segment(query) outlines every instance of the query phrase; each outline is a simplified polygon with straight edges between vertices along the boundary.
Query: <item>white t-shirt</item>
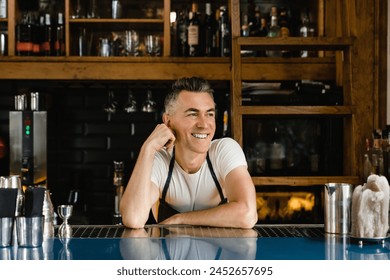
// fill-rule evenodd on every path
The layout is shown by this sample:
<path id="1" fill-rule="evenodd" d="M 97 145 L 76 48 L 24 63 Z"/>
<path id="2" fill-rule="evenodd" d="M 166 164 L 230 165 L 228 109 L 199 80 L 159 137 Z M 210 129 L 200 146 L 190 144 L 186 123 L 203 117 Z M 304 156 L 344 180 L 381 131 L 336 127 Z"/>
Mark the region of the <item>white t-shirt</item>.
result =
<path id="1" fill-rule="evenodd" d="M 180 212 L 186 212 L 211 208 L 217 206 L 221 201 L 219 194 L 206 160 L 197 173 L 191 174 L 186 173 L 175 161 L 172 176 L 165 201 Z M 226 175 L 235 168 L 242 166 L 247 166 L 246 158 L 239 144 L 231 138 L 221 138 L 211 142 L 209 150 L 209 156 L 215 173 L 224 193 L 224 183 Z M 151 180 L 159 187 L 160 197 L 167 179 L 171 157 L 171 152 L 162 150 L 156 153 L 152 171 Z"/>

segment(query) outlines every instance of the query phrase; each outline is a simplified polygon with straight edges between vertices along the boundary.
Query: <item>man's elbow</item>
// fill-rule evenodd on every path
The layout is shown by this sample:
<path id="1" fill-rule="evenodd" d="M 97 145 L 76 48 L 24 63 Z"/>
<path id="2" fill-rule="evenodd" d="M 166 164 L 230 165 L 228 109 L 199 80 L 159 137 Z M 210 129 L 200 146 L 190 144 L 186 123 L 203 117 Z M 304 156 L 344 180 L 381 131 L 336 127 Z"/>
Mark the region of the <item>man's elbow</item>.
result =
<path id="1" fill-rule="evenodd" d="M 253 228 L 256 224 L 258 220 L 258 215 L 256 209 L 255 210 L 249 209 L 245 209 L 241 214 L 241 220 L 240 218 L 238 222 L 238 226 L 239 228 L 248 229 Z"/>
<path id="2" fill-rule="evenodd" d="M 144 228 L 146 222 L 138 217 L 131 217 L 131 215 L 127 215 L 126 214 L 122 215 L 122 221 L 123 225 L 129 228 L 135 229 Z"/>

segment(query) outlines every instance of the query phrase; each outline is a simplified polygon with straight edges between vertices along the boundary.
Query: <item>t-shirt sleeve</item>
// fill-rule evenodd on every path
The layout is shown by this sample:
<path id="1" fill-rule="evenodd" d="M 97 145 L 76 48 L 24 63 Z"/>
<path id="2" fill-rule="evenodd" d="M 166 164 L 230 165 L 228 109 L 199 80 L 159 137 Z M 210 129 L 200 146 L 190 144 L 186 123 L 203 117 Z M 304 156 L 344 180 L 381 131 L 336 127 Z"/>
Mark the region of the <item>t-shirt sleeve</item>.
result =
<path id="1" fill-rule="evenodd" d="M 222 138 L 216 143 L 213 157 L 210 155 L 214 170 L 218 170 L 219 175 L 225 180 L 226 175 L 234 169 L 240 166 L 244 166 L 247 167 L 247 163 L 245 155 L 240 145 L 234 139 L 230 138 Z"/>
<path id="2" fill-rule="evenodd" d="M 162 188 L 168 175 L 168 170 L 167 159 L 165 159 L 169 156 L 163 152 L 157 152 L 155 156 L 151 174 L 151 181 L 156 184 L 159 188 Z"/>

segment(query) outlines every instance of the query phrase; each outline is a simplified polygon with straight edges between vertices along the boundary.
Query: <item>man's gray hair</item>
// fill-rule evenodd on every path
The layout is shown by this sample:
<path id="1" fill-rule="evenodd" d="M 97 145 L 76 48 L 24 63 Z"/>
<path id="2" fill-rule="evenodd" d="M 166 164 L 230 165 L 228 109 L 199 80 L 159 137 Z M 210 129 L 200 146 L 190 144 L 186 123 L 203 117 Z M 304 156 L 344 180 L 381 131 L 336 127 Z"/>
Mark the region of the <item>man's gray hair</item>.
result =
<path id="1" fill-rule="evenodd" d="M 164 103 L 165 113 L 173 113 L 175 104 L 180 92 L 184 91 L 197 92 L 205 92 L 209 94 L 214 101 L 214 97 L 213 95 L 214 91 L 211 87 L 208 81 L 200 77 L 184 77 L 177 80 L 173 83 L 171 92 L 166 96 Z"/>

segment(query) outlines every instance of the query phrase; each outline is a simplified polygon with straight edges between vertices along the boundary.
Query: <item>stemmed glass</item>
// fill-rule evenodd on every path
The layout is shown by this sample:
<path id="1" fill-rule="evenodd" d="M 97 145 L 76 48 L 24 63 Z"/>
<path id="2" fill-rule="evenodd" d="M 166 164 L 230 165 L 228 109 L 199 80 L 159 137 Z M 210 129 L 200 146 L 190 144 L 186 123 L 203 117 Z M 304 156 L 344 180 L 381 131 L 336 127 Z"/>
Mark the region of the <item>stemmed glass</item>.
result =
<path id="1" fill-rule="evenodd" d="M 156 103 L 153 99 L 152 95 L 152 91 L 149 89 L 147 92 L 147 97 L 144 103 L 143 104 L 142 111 L 145 112 L 155 112 L 156 110 Z"/>
<path id="2" fill-rule="evenodd" d="M 108 100 L 104 107 L 104 112 L 105 110 L 108 114 L 108 121 L 111 121 L 111 114 L 117 113 L 116 112 L 116 111 L 118 104 L 114 99 L 114 93 L 111 89 L 108 93 Z"/>
<path id="3" fill-rule="evenodd" d="M 124 111 L 128 113 L 132 113 L 137 111 L 137 102 L 134 97 L 131 90 L 129 90 L 128 94 L 128 98 L 127 102 L 124 107 Z"/>

